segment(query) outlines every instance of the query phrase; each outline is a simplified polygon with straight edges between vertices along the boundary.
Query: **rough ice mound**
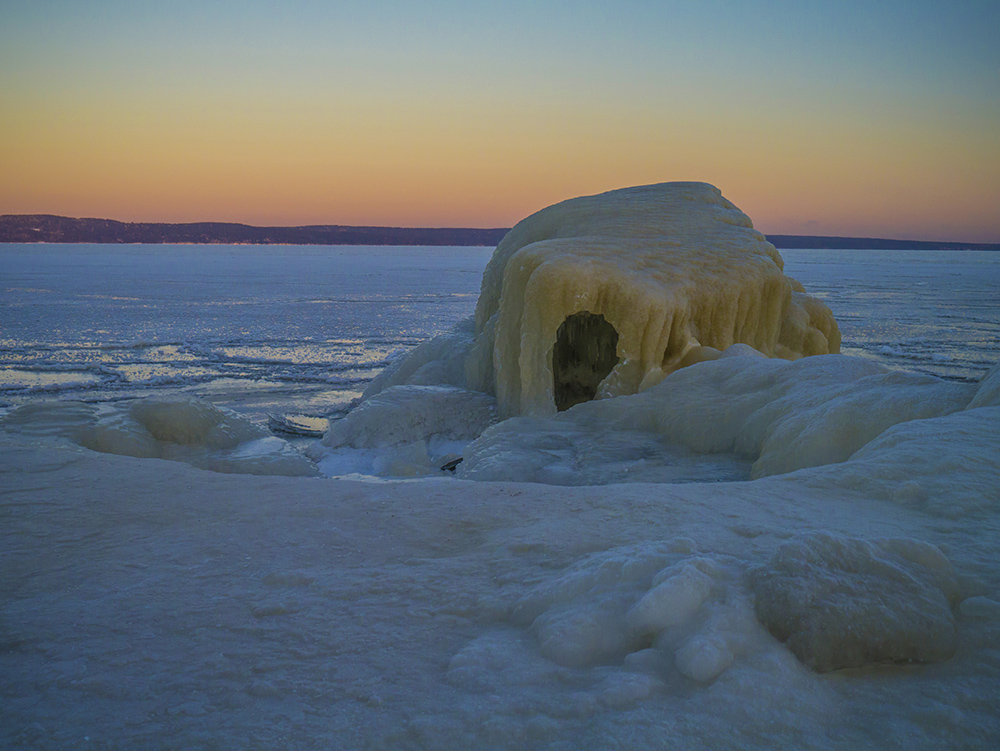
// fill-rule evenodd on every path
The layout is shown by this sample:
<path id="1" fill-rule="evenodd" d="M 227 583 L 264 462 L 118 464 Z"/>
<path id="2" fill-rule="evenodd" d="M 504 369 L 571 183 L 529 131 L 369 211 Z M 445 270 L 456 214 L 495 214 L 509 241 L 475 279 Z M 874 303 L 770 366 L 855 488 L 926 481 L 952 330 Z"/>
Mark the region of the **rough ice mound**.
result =
<path id="1" fill-rule="evenodd" d="M 941 516 L 956 517 L 1000 509 L 1000 407 L 982 407 L 958 412 L 934 419 L 915 420 L 894 426 L 855 453 L 848 461 L 836 467 L 812 469 L 801 477 L 811 488 L 841 487 Z"/>
<path id="2" fill-rule="evenodd" d="M 884 662 L 931 662 L 949 659 L 956 651 L 956 627 L 952 609 L 961 599 L 954 569 L 937 547 L 910 538 L 873 541 L 838 537 L 827 533 L 814 533 L 783 544 L 768 563 L 747 573 L 755 599 L 755 611 L 761 622 L 803 662 L 820 672 Z"/>
<path id="3" fill-rule="evenodd" d="M 154 398 L 138 400 L 122 407 L 108 406 L 101 407 L 77 402 L 40 402 L 19 407 L 0 420 L 0 428 L 14 434 L 37 439 L 63 439 L 93 451 L 143 458 L 157 458 L 184 462 L 203 469 L 226 473 L 298 476 L 314 476 L 319 474 L 316 465 L 285 441 L 270 435 L 268 431 L 240 415 L 195 398 L 174 397 L 165 399 Z"/>
<path id="4" fill-rule="evenodd" d="M 535 482 L 554 485 L 578 486 L 617 483 L 674 483 L 736 481 L 750 479 L 751 461 L 727 453 L 703 454 L 672 442 L 663 435 L 625 427 L 594 426 L 575 409 L 557 416 L 543 417 L 515 417 L 491 427 L 463 450 L 464 460 L 457 468 L 457 477 L 470 480 Z"/>
<path id="5" fill-rule="evenodd" d="M 668 183 L 626 189 L 562 202 L 523 220 L 502 239 L 485 271 L 472 332 L 466 322 L 447 337 L 424 345 L 371 387 L 369 393 L 403 383 L 460 385 L 497 396 L 501 418 L 519 414 L 546 415 L 593 398 L 638 393 L 682 366 L 716 357 L 729 346 L 741 341 L 769 357 L 790 359 L 839 351 L 840 333 L 828 306 L 806 295 L 800 284 L 782 274 L 782 258 L 745 216 L 715 188 L 703 183 Z"/>
<path id="6" fill-rule="evenodd" d="M 366 389 L 361 406 L 329 431 L 322 446 L 310 452 L 325 474 L 430 475 L 462 458 L 456 474 L 463 479 L 581 485 L 633 482 L 678 483 L 753 479 L 831 465 L 848 465 L 835 482 L 879 485 L 878 494 L 937 510 L 983 508 L 996 474 L 978 453 L 959 461 L 973 473 L 962 478 L 969 491 L 956 505 L 956 489 L 932 499 L 938 481 L 898 483 L 892 466 L 881 467 L 878 453 L 906 451 L 879 437 L 922 432 L 915 424 L 1000 403 L 1000 369 L 978 385 L 889 370 L 867 359 L 838 356 L 840 333 L 829 309 L 784 275 L 780 256 L 742 213 L 711 186 L 701 183 L 671 183 L 626 189 L 563 202 L 525 219 L 504 237 L 485 270 L 476 315 L 389 365 Z M 964 420 L 985 439 L 991 430 L 979 416 Z M 930 450 L 928 466 L 942 461 L 921 441 L 921 451 Z"/>
<path id="7" fill-rule="evenodd" d="M 366 400 L 392 386 L 405 384 L 420 385 L 443 385 L 461 387 L 466 385 L 466 361 L 474 339 L 474 321 L 471 317 L 461 321 L 448 333 L 440 335 L 420 344 L 404 356 L 393 361 L 372 380 L 363 393 L 362 398 Z"/>
<path id="8" fill-rule="evenodd" d="M 461 451 L 469 441 L 484 431 L 496 418 L 496 400 L 488 395 L 451 386 L 424 386 L 409 385 L 390 387 L 365 400 L 344 418 L 332 424 L 320 444 L 310 447 L 308 455 L 317 461 L 325 474 L 333 476 L 357 473 L 393 477 L 415 477 L 439 472 L 443 464 L 458 459 Z"/>
<path id="9" fill-rule="evenodd" d="M 613 682 L 630 687 L 629 696 L 615 695 L 611 703 L 622 705 L 663 689 L 680 675 L 698 683 L 709 683 L 723 674 L 738 657 L 767 648 L 769 639 L 754 617 L 739 584 L 733 559 L 698 554 L 696 545 L 688 538 L 678 538 L 672 541 L 620 548 L 588 556 L 550 581 L 539 585 L 517 603 L 512 612 L 513 623 L 526 628 L 536 638 L 540 655 L 563 667 L 577 669 L 615 664 L 634 680 Z"/>
<path id="10" fill-rule="evenodd" d="M 435 435 L 454 440 L 474 438 L 493 422 L 496 416 L 496 404 L 494 399 L 483 393 L 442 386 L 396 386 L 388 389 L 363 402 L 344 418 L 332 424 L 322 440 L 323 445 L 333 448 L 344 446 L 359 448 L 372 448 L 424 441 Z"/>
<path id="11" fill-rule="evenodd" d="M 982 386 L 944 381 L 927 375 L 890 371 L 870 361 L 838 355 L 805 358 L 794 362 L 764 358 L 745 345 L 733 345 L 720 358 L 680 369 L 640 394 L 583 403 L 555 416 L 512 418 L 489 428 L 465 450 L 465 461 L 458 469 L 460 477 L 481 480 L 530 480 L 555 484 L 602 484 L 607 482 L 740 480 L 844 462 L 894 425 L 961 412 Z"/>
<path id="12" fill-rule="evenodd" d="M 604 704 L 621 709 L 654 694 L 674 694 L 720 680 L 735 665 L 763 659 L 785 664 L 783 670 L 793 675 L 797 669 L 756 618 L 751 597 L 743 583 L 744 563 L 732 557 L 700 553 L 692 539 L 683 538 L 623 547 L 589 555 L 528 592 L 510 609 L 510 624 L 532 637 L 538 656 L 579 677 L 588 675 Z M 481 638 L 458 653 L 449 668 L 449 677 L 469 687 L 495 685 L 495 656 L 483 647 Z M 732 679 L 735 688 L 743 679 L 741 669 Z"/>
<path id="13" fill-rule="evenodd" d="M 977 389 L 975 396 L 969 404 L 967 408 L 972 409 L 991 406 L 996 407 L 1000 407 L 1000 365 L 997 365 L 988 372 L 979 383 Z"/>
<path id="14" fill-rule="evenodd" d="M 743 694 L 748 677 L 769 663 L 780 675 L 778 683 L 794 683 L 802 664 L 818 672 L 885 662 L 929 662 L 949 659 L 956 651 L 957 635 L 954 611 L 964 597 L 955 569 L 936 546 L 911 538 L 866 540 L 811 532 L 780 545 L 766 564 L 753 566 L 745 559 L 701 551 L 693 540 L 684 537 L 625 546 L 590 554 L 531 588 L 511 606 L 501 630 L 492 629 L 456 653 L 448 668 L 448 681 L 470 691 L 491 692 L 518 680 L 505 656 L 518 655 L 516 673 L 540 681 L 575 681 L 589 686 L 608 707 L 625 708 L 654 694 L 678 696 L 705 684 L 725 683 L 723 690 Z M 980 596 L 966 610 L 992 617 L 1000 605 Z"/>

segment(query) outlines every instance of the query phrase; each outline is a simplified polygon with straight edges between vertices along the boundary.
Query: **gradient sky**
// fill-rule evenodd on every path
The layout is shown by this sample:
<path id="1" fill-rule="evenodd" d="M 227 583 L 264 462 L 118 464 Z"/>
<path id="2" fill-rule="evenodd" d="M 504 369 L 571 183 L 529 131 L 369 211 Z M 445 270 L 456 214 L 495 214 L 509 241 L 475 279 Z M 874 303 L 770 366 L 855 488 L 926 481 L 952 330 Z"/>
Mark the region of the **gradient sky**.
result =
<path id="1" fill-rule="evenodd" d="M 254 224 L 361 224 L 423 226 L 507 226 L 554 201 L 635 184 L 677 180 L 711 181 L 767 232 L 1000 242 L 1000 1 L 771 2 L 599 2 L 351 1 L 0 1 L 0 213 L 47 213 L 138 221 L 236 221 Z"/>

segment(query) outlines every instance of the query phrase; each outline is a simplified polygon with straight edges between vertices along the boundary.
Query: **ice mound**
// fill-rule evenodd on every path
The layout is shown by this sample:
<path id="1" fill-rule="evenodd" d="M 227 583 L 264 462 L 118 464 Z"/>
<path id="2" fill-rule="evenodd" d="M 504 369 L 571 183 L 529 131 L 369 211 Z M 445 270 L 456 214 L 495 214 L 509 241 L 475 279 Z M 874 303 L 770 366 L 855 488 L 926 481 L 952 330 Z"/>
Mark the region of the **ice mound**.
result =
<path id="1" fill-rule="evenodd" d="M 759 358 L 730 358 L 699 364 L 675 373 L 650 392 L 630 398 L 636 405 L 618 419 L 633 425 L 640 419 L 656 431 L 698 452 L 730 451 L 754 459 L 752 477 L 786 473 L 802 468 L 842 462 L 894 424 L 931 418 L 962 410 L 974 395 L 974 385 L 944 381 L 929 375 L 890 371 L 868 360 L 841 356 L 808 358 L 790 363 Z M 613 419 L 611 405 L 594 404 L 590 411 L 596 419 Z"/>
<path id="2" fill-rule="evenodd" d="M 996 407 L 1000 406 L 1000 365 L 996 365 L 983 378 L 978 385 L 976 393 L 974 397 L 968 406 L 968 409 L 973 409 L 990 406 Z"/>
<path id="3" fill-rule="evenodd" d="M 663 183 L 573 199 L 542 210 L 519 223 L 502 239 L 485 271 L 472 331 L 467 321 L 450 334 L 421 346 L 370 387 L 369 395 L 392 385 L 444 383 L 496 395 L 502 419 L 518 414 L 547 415 L 589 399 L 638 393 L 682 366 L 716 358 L 733 343 L 745 343 L 766 356 L 790 359 L 839 351 L 840 333 L 828 306 L 806 295 L 801 285 L 784 275 L 782 258 L 745 216 L 714 187 L 703 183 Z"/>
<path id="4" fill-rule="evenodd" d="M 701 552 L 688 537 L 616 548 L 587 556 L 525 593 L 510 610 L 510 625 L 523 629 L 534 639 L 539 656 L 560 667 L 575 671 L 632 673 L 648 677 L 636 699 L 687 680 L 698 686 L 720 680 L 733 667 L 777 659 L 776 653 L 788 649 L 800 662 L 818 672 L 889 662 L 930 662 L 948 659 L 956 652 L 957 634 L 953 611 L 964 598 L 956 570 L 936 546 L 907 537 L 866 540 L 813 531 L 781 544 L 765 564 L 749 567 L 746 560 Z M 484 641 L 463 650 L 453 663 L 467 685 L 488 683 L 481 660 L 495 662 L 495 655 L 482 649 Z M 993 613 L 990 603 L 978 609 Z M 506 632 L 500 639 L 518 639 Z M 733 681 L 742 681 L 743 667 Z"/>
<path id="5" fill-rule="evenodd" d="M 459 322 L 450 332 L 440 335 L 422 343 L 401 357 L 397 358 L 383 369 L 365 389 L 361 399 L 366 400 L 390 387 L 407 384 L 418 385 L 441 385 L 462 387 L 466 385 L 466 361 L 474 339 L 474 319 L 470 317 Z"/>
<path id="6" fill-rule="evenodd" d="M 576 409 L 555 416 L 545 417 L 514 417 L 491 427 L 463 450 L 464 459 L 455 472 L 462 479 L 485 481 L 515 481 L 574 486 L 645 482 L 672 483 L 736 481 L 749 479 L 751 462 L 730 454 L 702 454 L 673 442 L 663 435 L 617 426 L 597 426 L 586 420 Z"/>
<path id="7" fill-rule="evenodd" d="M 359 448 L 373 448 L 425 441 L 433 436 L 440 436 L 451 440 L 470 439 L 477 436 L 496 419 L 496 401 L 486 394 L 445 386 L 409 386 L 393 386 L 364 401 L 344 418 L 332 424 L 322 440 L 323 445 L 333 448 L 344 446 Z"/>
<path id="8" fill-rule="evenodd" d="M 767 355 L 788 358 L 839 351 L 839 330 L 827 306 L 805 295 L 801 285 L 783 275 L 780 255 L 752 226 L 751 221 L 712 186 L 702 183 L 670 183 L 631 188 L 565 201 L 524 219 L 502 240 L 485 271 L 476 314 L 476 341 L 470 366 L 470 386 L 497 394 L 501 415 L 554 413 L 559 398 L 553 387 L 565 378 L 560 367 L 579 368 L 589 349 L 597 354 L 614 339 L 616 360 L 608 373 L 595 372 L 597 396 L 634 394 L 685 363 L 710 356 L 740 341 Z M 579 357 L 560 364 L 553 354 L 563 334 L 568 337 L 575 331 L 585 343 Z M 566 329 L 566 324 L 582 313 L 592 317 Z M 581 348 L 570 341 L 566 349 Z"/>
<path id="9" fill-rule="evenodd" d="M 977 392 L 977 385 L 945 381 L 928 375 L 891 371 L 869 360 L 838 355 L 804 358 L 793 362 L 765 358 L 744 344 L 730 346 L 719 358 L 682 368 L 640 394 L 584 403 L 553 416 L 512 418 L 489 428 L 467 448 L 458 474 L 468 479 L 489 480 L 525 479 L 554 484 L 592 484 L 633 481 L 678 482 L 745 479 L 792 472 L 799 469 L 844 462 L 894 425 L 961 412 Z"/>
<path id="10" fill-rule="evenodd" d="M 512 620 L 535 636 L 541 656 L 562 667 L 576 669 L 613 665 L 647 679 L 619 681 L 633 699 L 639 699 L 681 677 L 703 684 L 717 680 L 739 657 L 767 648 L 768 637 L 756 620 L 734 574 L 737 565 L 730 559 L 698 554 L 696 545 L 685 537 L 671 541 L 619 548 L 588 556 L 550 581 L 538 585 L 514 606 Z M 614 703 L 628 703 L 625 696 L 615 696 Z"/>
<path id="11" fill-rule="evenodd" d="M 949 659 L 956 651 L 956 628 L 952 609 L 961 598 L 954 568 L 936 546 L 905 538 L 871 541 L 840 537 L 825 533 L 812 533 L 783 544 L 767 564 L 748 571 L 748 583 L 755 596 L 755 610 L 760 621 L 804 663 L 820 672 L 884 662 L 931 662 Z"/>
<path id="12" fill-rule="evenodd" d="M 815 488 L 835 486 L 848 489 L 938 515 L 955 518 L 1000 508 L 1000 407 L 979 407 L 936 418 L 901 423 L 889 429 L 858 451 L 845 463 L 835 468 L 812 470 L 801 478 Z"/>
<path id="13" fill-rule="evenodd" d="M 318 462 L 323 473 L 332 476 L 356 473 L 397 478 L 416 477 L 439 473 L 443 465 L 458 460 L 462 449 L 496 419 L 496 400 L 488 395 L 451 386 L 427 386 L 408 385 L 389 387 L 372 395 L 342 419 L 332 424 L 319 444 L 310 447 L 307 454 Z"/>
<path id="14" fill-rule="evenodd" d="M 164 399 L 143 399 L 119 406 L 98 406 L 75 402 L 40 402 L 19 407 L 0 420 L 0 429 L 36 439 L 63 439 L 93 451 L 143 458 L 157 458 L 184 462 L 203 469 L 227 473 L 298 476 L 313 476 L 319 474 L 315 464 L 285 441 L 270 435 L 267 430 L 240 415 L 195 398 L 176 397 Z"/>

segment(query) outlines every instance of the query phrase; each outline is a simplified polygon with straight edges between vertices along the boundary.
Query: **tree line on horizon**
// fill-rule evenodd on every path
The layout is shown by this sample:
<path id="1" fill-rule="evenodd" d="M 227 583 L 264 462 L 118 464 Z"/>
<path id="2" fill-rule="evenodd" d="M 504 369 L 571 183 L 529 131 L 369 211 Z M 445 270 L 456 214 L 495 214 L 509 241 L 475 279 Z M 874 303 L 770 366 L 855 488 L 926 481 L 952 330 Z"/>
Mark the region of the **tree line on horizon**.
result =
<path id="1" fill-rule="evenodd" d="M 0 215 L 0 243 L 219 244 L 474 246 L 496 246 L 510 228 L 427 228 L 324 225 L 259 227 L 245 224 L 216 222 L 176 223 L 123 222 L 107 219 L 66 217 L 51 215 Z M 789 249 L 980 250 L 1000 250 L 1000 243 L 968 243 L 802 235 L 767 235 L 767 239 L 778 248 Z"/>

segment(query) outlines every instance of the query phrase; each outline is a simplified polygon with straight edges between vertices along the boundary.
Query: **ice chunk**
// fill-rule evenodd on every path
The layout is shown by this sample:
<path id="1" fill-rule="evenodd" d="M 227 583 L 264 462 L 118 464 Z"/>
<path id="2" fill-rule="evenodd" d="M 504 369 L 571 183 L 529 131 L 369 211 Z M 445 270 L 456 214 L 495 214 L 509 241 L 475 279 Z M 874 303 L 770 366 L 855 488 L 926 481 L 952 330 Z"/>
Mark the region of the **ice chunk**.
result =
<path id="1" fill-rule="evenodd" d="M 692 617 L 701 607 L 710 595 L 712 587 L 712 579 L 691 563 L 685 563 L 642 597 L 636 605 L 628 612 L 626 619 L 630 630 L 637 635 L 644 635 L 658 632 L 668 627 L 682 623 Z"/>
<path id="2" fill-rule="evenodd" d="M 501 416 L 550 413 L 568 402 L 559 392 L 568 381 L 579 386 L 580 398 L 593 389 L 598 396 L 628 395 L 683 365 L 742 341 L 768 356 L 792 358 L 839 351 L 840 332 L 827 306 L 805 295 L 800 285 L 784 275 L 780 256 L 744 215 L 715 188 L 703 183 L 667 183 L 626 189 L 562 202 L 523 220 L 503 238 L 485 271 L 475 319 L 475 339 L 466 370 L 469 387 L 497 394 Z M 575 332 L 570 375 L 565 373 L 567 326 Z M 610 364 L 610 372 L 594 384 Z"/>
<path id="3" fill-rule="evenodd" d="M 952 608 L 962 597 L 953 567 L 936 547 L 916 540 L 900 539 L 870 541 L 812 532 L 782 545 L 767 564 L 749 570 L 747 579 L 755 598 L 755 612 L 763 625 L 807 665 L 820 672 L 892 661 L 934 662 L 950 658 L 956 650 L 956 630 Z"/>
<path id="4" fill-rule="evenodd" d="M 702 636 L 695 636 L 686 642 L 675 654 L 675 665 L 682 674 L 701 683 L 707 683 L 715 679 L 729 668 L 733 661 L 734 656 L 728 645 L 722 639 Z"/>

